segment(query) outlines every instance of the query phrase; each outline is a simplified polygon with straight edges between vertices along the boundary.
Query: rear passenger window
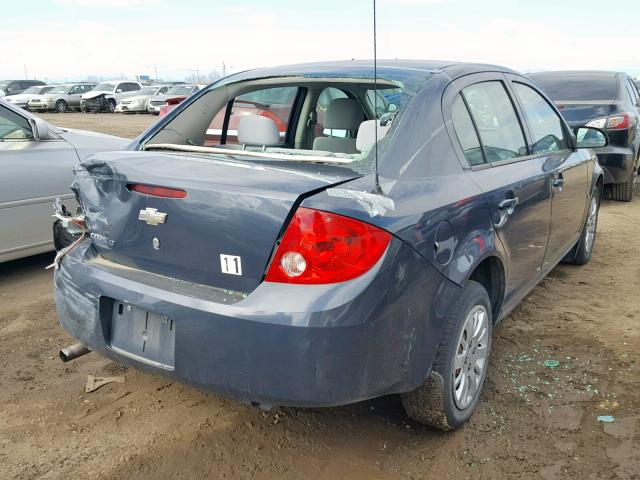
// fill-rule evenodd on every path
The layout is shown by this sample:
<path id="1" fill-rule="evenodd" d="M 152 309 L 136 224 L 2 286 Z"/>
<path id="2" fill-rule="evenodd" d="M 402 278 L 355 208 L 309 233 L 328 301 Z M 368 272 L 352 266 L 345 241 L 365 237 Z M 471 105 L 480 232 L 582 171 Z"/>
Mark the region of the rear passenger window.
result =
<path id="1" fill-rule="evenodd" d="M 487 161 L 492 162 L 511 159 L 527 155 L 527 148 L 523 132 L 518 118 L 504 85 L 499 80 L 472 85 L 464 89 L 462 93 L 468 105 L 472 116 L 477 127 Z"/>
<path id="2" fill-rule="evenodd" d="M 568 148 L 560 117 L 540 94 L 532 88 L 524 84 L 518 83 L 513 83 L 514 89 L 522 105 L 525 117 L 533 138 L 532 154 L 552 153 Z"/>
<path id="3" fill-rule="evenodd" d="M 461 145 L 468 163 L 472 166 L 476 166 L 485 163 L 485 161 L 477 134 L 468 110 L 461 96 L 457 95 L 454 101 L 452 109 L 452 117 L 454 129 Z"/>

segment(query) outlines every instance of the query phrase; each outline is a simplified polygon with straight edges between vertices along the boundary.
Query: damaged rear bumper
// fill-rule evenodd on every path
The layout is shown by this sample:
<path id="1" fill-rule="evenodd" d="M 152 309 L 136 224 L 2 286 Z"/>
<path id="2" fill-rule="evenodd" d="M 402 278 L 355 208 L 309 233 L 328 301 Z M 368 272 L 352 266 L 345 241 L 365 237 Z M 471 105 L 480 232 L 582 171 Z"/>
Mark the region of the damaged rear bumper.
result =
<path id="1" fill-rule="evenodd" d="M 65 329 L 88 347 L 116 361 L 244 401 L 272 405 L 307 406 L 330 406 L 346 404 L 386 394 L 412 390 L 422 382 L 429 370 L 441 334 L 447 309 L 458 289 L 401 241 L 393 239 L 386 254 L 372 270 L 352 281 L 330 285 L 291 285 L 263 282 L 250 294 L 241 294 L 176 280 L 111 263 L 97 256 L 87 239 L 65 256 L 55 276 L 55 293 L 59 320 Z M 160 365 L 135 355 L 129 355 L 113 345 L 114 302 L 122 302 L 169 320 L 175 327 L 173 343 L 173 361 Z"/>

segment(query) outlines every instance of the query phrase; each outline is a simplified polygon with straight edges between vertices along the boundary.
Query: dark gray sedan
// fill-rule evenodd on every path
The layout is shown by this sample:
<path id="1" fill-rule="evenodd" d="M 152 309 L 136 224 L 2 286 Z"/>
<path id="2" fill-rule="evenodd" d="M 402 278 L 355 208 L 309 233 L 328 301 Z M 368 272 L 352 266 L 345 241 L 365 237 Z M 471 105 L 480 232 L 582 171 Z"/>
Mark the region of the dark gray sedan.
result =
<path id="1" fill-rule="evenodd" d="M 379 61 L 376 79 L 371 61 L 351 61 L 255 70 L 227 77 L 187 99 L 138 138 L 127 152 L 96 154 L 75 168 L 75 189 L 84 214 L 74 219 L 88 231 L 61 257 L 54 281 L 59 322 L 85 346 L 117 361 L 258 405 L 333 406 L 393 393 L 400 394 L 409 416 L 446 431 L 463 425 L 476 407 L 489 364 L 492 330 L 559 261 L 586 264 L 593 250 L 604 176 L 590 147 L 606 145 L 606 134 L 595 128 L 578 131 L 579 142 L 553 105 L 530 79 L 502 67 L 425 61 Z M 228 134 L 234 111 L 243 112 L 233 135 Z M 67 359 L 88 351 L 81 345 L 63 353 Z M 319 119 L 318 100 L 332 97 Z"/>

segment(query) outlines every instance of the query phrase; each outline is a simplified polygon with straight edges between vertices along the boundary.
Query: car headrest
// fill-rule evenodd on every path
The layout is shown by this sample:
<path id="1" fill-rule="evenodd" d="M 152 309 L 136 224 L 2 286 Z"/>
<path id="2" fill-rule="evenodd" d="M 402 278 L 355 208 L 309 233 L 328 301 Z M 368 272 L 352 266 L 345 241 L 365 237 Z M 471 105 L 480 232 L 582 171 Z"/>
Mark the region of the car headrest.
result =
<path id="1" fill-rule="evenodd" d="M 324 129 L 337 129 L 355 131 L 363 119 L 363 111 L 357 101 L 349 98 L 339 98 L 331 101 L 328 105 L 325 114 L 323 125 Z"/>
<path id="2" fill-rule="evenodd" d="M 358 130 L 356 141 L 356 149 L 361 152 L 367 151 L 373 147 L 375 143 L 375 131 L 376 125 L 378 130 L 377 134 L 378 138 L 378 141 L 385 137 L 390 128 L 390 124 L 383 126 L 380 125 L 379 120 L 368 120 L 361 123 Z"/>
<path id="3" fill-rule="evenodd" d="M 238 143 L 249 146 L 260 146 L 264 147 L 275 146 L 280 143 L 280 138 L 278 128 L 276 124 L 272 119 L 258 115 L 246 115 L 239 120 L 238 127 Z"/>

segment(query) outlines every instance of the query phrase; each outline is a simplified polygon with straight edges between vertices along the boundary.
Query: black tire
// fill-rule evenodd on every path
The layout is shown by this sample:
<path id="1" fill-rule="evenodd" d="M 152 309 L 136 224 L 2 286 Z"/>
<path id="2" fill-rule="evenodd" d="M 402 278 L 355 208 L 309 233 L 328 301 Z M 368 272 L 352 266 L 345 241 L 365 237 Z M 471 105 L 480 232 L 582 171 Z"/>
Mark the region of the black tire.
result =
<path id="1" fill-rule="evenodd" d="M 593 190 L 590 200 L 587 215 L 580 238 L 576 244 L 562 261 L 576 265 L 583 265 L 589 262 L 591 258 L 596 239 L 598 215 L 602 194 L 600 187 L 596 186 Z M 591 219 L 592 209 L 595 201 L 595 218 Z M 589 232 L 590 226 L 593 226 L 593 231 Z M 588 236 L 591 232 L 592 237 Z"/>
<path id="2" fill-rule="evenodd" d="M 113 113 L 115 112 L 116 102 L 112 99 L 108 101 L 108 111 L 109 113 Z"/>
<path id="3" fill-rule="evenodd" d="M 437 351 L 431 370 L 424 383 L 413 391 L 400 395 L 406 412 L 409 417 L 425 425 L 444 431 L 450 431 L 461 427 L 472 415 L 478 402 L 486 376 L 491 349 L 492 319 L 490 298 L 484 286 L 470 279 L 465 285 L 450 309 L 447 319 L 445 330 Z M 454 397 L 454 363 L 459 347 L 459 342 L 468 317 L 476 307 L 485 307 L 487 336 L 485 341 L 486 355 L 477 389 L 470 403 L 463 408 L 459 408 Z M 462 369 L 467 365 L 466 361 Z"/>
<path id="4" fill-rule="evenodd" d="M 66 228 L 64 228 L 60 220 L 56 220 L 53 225 L 53 236 L 54 246 L 57 252 L 69 246 L 75 242 L 79 237 L 79 235 L 74 235 L 70 233 Z"/>
<path id="5" fill-rule="evenodd" d="M 633 172 L 627 182 L 616 184 L 611 184 L 611 196 L 613 200 L 619 201 L 628 202 L 632 201 L 634 192 L 635 182 L 637 176 L 637 172 L 634 166 Z"/>
<path id="6" fill-rule="evenodd" d="M 55 111 L 58 113 L 64 113 L 68 110 L 68 106 L 66 102 L 63 100 L 58 100 L 55 105 Z"/>

